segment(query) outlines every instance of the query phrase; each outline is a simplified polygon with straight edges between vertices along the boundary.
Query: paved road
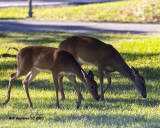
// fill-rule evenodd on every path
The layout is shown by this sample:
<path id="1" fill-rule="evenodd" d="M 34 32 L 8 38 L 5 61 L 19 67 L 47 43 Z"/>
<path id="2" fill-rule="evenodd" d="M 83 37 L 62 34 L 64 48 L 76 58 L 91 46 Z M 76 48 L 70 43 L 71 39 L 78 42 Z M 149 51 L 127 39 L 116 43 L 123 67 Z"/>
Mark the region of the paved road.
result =
<path id="1" fill-rule="evenodd" d="M 39 21 L 21 20 L 0 20 L 0 32 L 58 32 L 77 33 L 122 33 L 141 34 L 155 34 L 160 33 L 160 24 L 141 24 L 123 23 L 108 23 L 90 22 L 79 22 L 55 21 Z"/>

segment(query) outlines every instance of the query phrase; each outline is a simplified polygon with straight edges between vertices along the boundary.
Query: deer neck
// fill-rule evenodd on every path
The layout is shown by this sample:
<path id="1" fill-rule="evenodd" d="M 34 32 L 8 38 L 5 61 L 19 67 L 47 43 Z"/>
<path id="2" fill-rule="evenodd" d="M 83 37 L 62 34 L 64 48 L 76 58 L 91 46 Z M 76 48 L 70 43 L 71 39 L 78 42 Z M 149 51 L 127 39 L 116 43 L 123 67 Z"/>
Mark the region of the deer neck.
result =
<path id="1" fill-rule="evenodd" d="M 135 78 L 133 74 L 132 73 L 132 69 L 126 64 L 122 65 L 124 66 L 120 66 L 122 67 L 118 69 L 118 73 L 119 72 L 123 75 L 130 79 L 132 81 L 134 81 L 134 77 Z"/>

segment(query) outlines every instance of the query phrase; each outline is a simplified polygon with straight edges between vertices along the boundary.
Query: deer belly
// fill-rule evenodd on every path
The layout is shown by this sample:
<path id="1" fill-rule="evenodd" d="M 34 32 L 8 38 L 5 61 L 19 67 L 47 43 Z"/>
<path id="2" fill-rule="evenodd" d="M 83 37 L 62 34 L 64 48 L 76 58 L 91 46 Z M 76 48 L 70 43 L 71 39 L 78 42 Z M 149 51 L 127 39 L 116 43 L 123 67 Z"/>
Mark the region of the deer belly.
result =
<path id="1" fill-rule="evenodd" d="M 115 69 L 110 67 L 105 67 L 105 69 L 112 72 L 116 70 Z"/>
<path id="2" fill-rule="evenodd" d="M 51 72 L 51 71 L 47 69 L 43 69 L 35 67 L 33 68 L 41 72 Z"/>
<path id="3" fill-rule="evenodd" d="M 72 73 L 66 72 L 60 72 L 59 75 L 66 76 L 74 75 Z"/>
<path id="4" fill-rule="evenodd" d="M 77 61 L 81 64 L 91 65 L 95 66 L 97 66 L 92 63 L 88 62 L 84 60 L 79 57 L 78 56 L 78 60 Z"/>

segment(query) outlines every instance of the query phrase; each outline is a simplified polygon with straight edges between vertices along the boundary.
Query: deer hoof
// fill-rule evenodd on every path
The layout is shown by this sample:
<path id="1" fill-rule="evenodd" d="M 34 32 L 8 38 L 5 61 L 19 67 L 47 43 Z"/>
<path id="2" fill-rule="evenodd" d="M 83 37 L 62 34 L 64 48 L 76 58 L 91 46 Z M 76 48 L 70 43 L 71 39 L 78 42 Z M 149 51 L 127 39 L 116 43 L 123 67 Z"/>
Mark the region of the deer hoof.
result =
<path id="1" fill-rule="evenodd" d="M 77 106 L 77 109 L 79 109 L 79 106 Z"/>

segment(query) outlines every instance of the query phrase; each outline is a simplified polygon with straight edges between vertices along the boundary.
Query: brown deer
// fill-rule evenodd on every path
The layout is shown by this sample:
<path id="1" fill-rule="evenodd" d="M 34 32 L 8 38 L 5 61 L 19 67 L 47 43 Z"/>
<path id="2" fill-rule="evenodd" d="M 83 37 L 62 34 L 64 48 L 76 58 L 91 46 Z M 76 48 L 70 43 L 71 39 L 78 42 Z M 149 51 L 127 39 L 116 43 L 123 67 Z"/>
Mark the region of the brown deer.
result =
<path id="1" fill-rule="evenodd" d="M 76 59 L 79 63 L 80 65 L 85 64 L 90 64 L 98 67 L 98 71 L 100 79 L 100 84 L 101 100 L 104 100 L 104 94 L 111 84 L 111 77 L 110 73 L 116 71 L 120 72 L 122 74 L 130 79 L 136 88 L 141 94 L 142 97 L 145 98 L 147 97 L 145 82 L 145 81 L 141 75 L 139 73 L 134 67 L 130 68 L 125 62 L 119 53 L 112 45 L 106 44 L 99 40 L 94 38 L 82 36 L 72 36 L 74 37 L 70 37 L 63 41 L 59 44 L 59 48 L 67 51 L 71 53 Z M 103 89 L 103 83 L 104 73 L 105 73 L 108 80 L 108 85 Z"/>
<path id="2" fill-rule="evenodd" d="M 98 100 L 100 97 L 97 90 L 97 85 L 94 79 L 93 73 L 90 71 L 88 75 L 87 75 L 75 59 L 69 52 L 59 49 L 50 47 L 36 46 L 32 46 L 21 49 L 18 53 L 17 56 L 17 63 L 18 65 L 17 72 L 11 74 L 9 82 L 8 93 L 7 97 L 4 103 L 5 104 L 9 103 L 10 97 L 11 87 L 15 79 L 16 79 L 27 74 L 27 76 L 23 81 L 22 83 L 26 93 L 29 106 L 33 107 L 29 94 L 28 87 L 31 82 L 40 72 L 40 71 L 51 72 L 53 76 L 54 84 L 55 82 L 56 94 L 56 105 L 58 108 L 60 107 L 59 102 L 58 95 L 59 83 L 62 76 L 67 76 L 69 80 L 73 83 L 75 88 L 77 92 L 78 98 L 77 109 L 81 105 L 81 101 L 83 98 L 80 91 L 79 87 L 76 82 L 75 84 L 75 80 L 74 76 L 77 76 L 84 84 L 87 89 L 94 98 Z"/>

